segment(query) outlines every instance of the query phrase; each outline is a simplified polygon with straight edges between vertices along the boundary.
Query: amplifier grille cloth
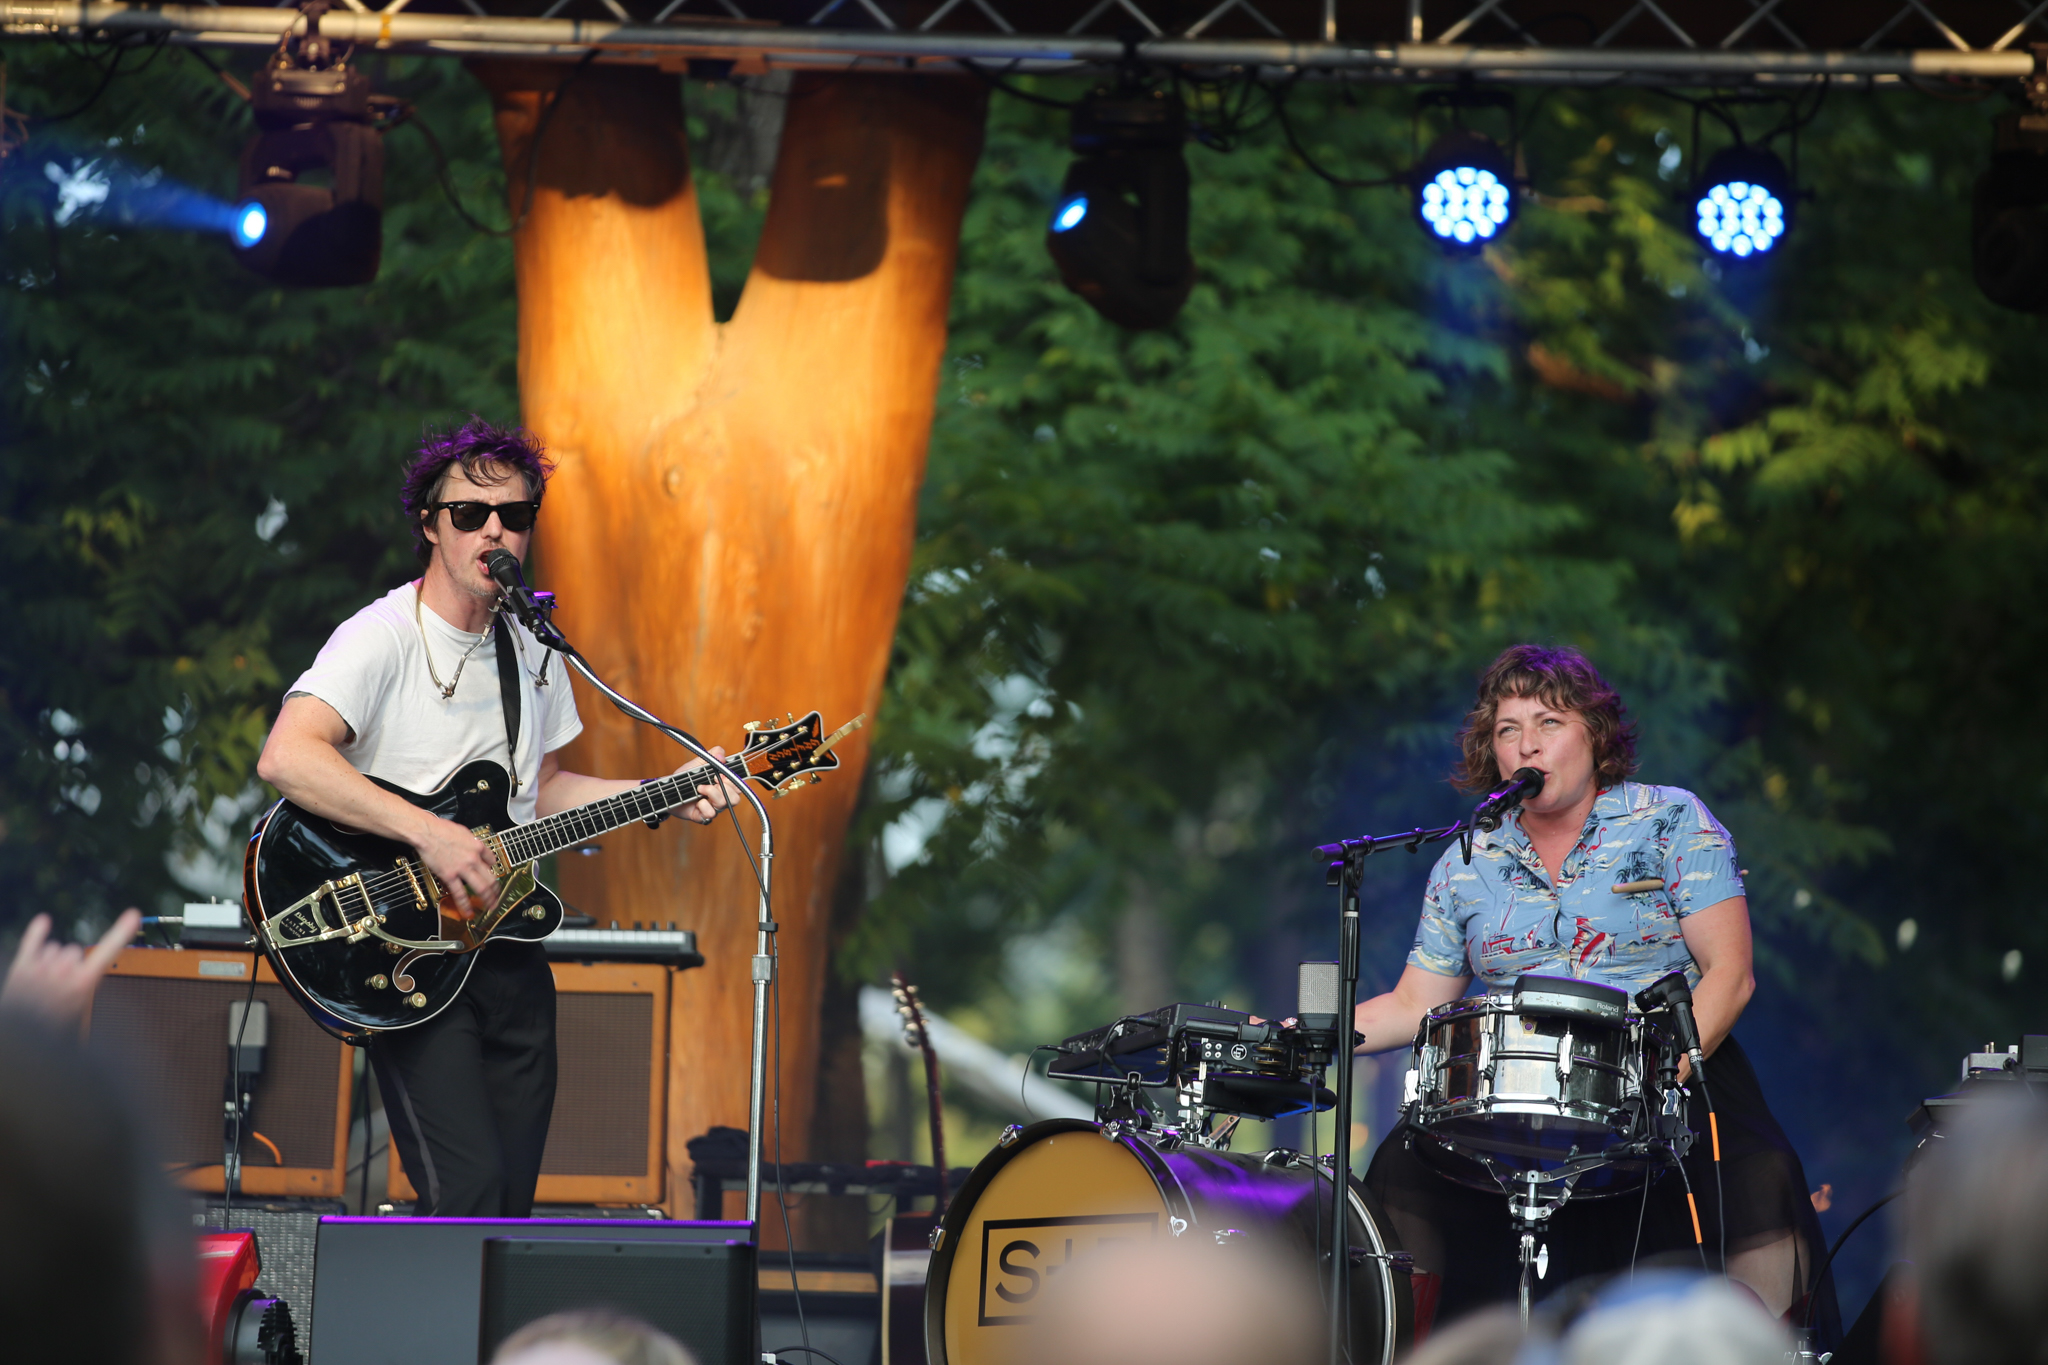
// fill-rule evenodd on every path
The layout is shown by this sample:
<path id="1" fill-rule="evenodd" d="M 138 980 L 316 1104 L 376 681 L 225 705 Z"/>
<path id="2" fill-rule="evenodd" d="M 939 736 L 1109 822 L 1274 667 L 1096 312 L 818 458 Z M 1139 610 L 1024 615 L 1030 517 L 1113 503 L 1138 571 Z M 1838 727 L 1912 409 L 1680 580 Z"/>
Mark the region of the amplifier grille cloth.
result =
<path id="1" fill-rule="evenodd" d="M 161 1160 L 198 1166 L 220 1165 L 223 1147 L 223 1104 L 228 1066 L 230 1003 L 247 998 L 247 983 L 112 975 L 99 984 L 92 1008 L 90 1046 L 128 1078 L 150 1119 L 150 1137 Z M 259 984 L 254 997 L 268 1005 L 269 1040 L 264 1070 L 255 1090 L 252 1126 L 278 1145 L 287 1167 L 332 1169 L 345 1159 L 335 1150 L 337 1087 L 343 1045 L 319 1030 L 279 985 Z M 273 1165 L 273 1158 L 260 1143 L 245 1140 L 242 1159 L 249 1168 Z"/>
<path id="2" fill-rule="evenodd" d="M 559 1076 L 556 1099 L 541 1170 L 546 1175 L 649 1177 L 650 1082 L 654 997 L 644 994 L 563 991 L 557 997 Z"/>

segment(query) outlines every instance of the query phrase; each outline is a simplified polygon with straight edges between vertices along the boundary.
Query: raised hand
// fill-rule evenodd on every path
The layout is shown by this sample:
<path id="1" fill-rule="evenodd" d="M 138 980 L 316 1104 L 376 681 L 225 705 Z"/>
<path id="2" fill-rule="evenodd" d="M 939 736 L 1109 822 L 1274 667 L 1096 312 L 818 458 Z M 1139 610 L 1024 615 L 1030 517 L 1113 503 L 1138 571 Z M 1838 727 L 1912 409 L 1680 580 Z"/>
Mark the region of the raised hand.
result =
<path id="1" fill-rule="evenodd" d="M 51 917 L 40 913 L 30 921 L 0 989 L 0 1008 L 18 1009 L 59 1027 L 80 1028 L 98 982 L 111 966 L 122 949 L 133 940 L 141 924 L 141 912 L 133 907 L 123 912 L 90 951 L 78 944 L 50 941 Z"/>

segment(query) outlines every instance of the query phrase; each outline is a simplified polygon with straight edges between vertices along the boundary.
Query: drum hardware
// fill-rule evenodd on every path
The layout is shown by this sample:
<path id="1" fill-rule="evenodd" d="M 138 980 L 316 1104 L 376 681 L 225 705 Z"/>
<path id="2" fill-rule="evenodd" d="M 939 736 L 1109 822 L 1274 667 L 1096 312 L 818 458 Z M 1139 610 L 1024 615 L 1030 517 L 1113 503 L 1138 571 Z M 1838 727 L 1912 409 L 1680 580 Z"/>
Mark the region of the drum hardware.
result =
<path id="1" fill-rule="evenodd" d="M 1251 1015 L 1216 1005 L 1177 1003 L 1076 1035 L 1048 1049 L 1055 1055 L 1045 1071 L 1049 1077 L 1090 1082 L 1098 1087 L 1095 1121 L 1123 1133 L 1146 1133 L 1158 1141 L 1226 1150 L 1240 1117 L 1270 1118 L 1331 1108 L 1336 1096 L 1319 1081 L 1331 1060 L 1336 1031 L 1270 1022 L 1253 1023 Z"/>

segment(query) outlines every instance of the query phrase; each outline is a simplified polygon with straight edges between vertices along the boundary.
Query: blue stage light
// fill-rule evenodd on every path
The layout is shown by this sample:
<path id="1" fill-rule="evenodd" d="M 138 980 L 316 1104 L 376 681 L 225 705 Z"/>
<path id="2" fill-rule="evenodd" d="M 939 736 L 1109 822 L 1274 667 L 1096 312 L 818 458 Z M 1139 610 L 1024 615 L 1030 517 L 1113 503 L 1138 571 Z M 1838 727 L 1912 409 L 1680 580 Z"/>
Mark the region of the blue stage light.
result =
<path id="1" fill-rule="evenodd" d="M 1416 210 L 1420 221 L 1438 243 L 1451 251 L 1477 251 L 1504 231 L 1514 216 L 1514 169 L 1508 154 L 1497 143 L 1481 135 L 1459 130 L 1437 140 L 1413 172 L 1417 195 Z"/>
<path id="2" fill-rule="evenodd" d="M 230 233 L 236 246 L 245 250 L 249 249 L 262 239 L 268 226 L 268 214 L 262 205 L 250 201 L 235 207 Z"/>
<path id="3" fill-rule="evenodd" d="M 1061 204 L 1053 216 L 1050 227 L 1052 232 L 1061 233 L 1067 232 L 1078 226 L 1087 216 L 1089 205 L 1087 196 L 1076 196 Z"/>
<path id="4" fill-rule="evenodd" d="M 1782 163 L 1772 153 L 1758 148 L 1734 147 L 1717 154 L 1708 164 L 1695 200 L 1695 231 L 1701 242 L 1718 255 L 1738 261 L 1771 253 L 1788 229 L 1793 193 Z"/>

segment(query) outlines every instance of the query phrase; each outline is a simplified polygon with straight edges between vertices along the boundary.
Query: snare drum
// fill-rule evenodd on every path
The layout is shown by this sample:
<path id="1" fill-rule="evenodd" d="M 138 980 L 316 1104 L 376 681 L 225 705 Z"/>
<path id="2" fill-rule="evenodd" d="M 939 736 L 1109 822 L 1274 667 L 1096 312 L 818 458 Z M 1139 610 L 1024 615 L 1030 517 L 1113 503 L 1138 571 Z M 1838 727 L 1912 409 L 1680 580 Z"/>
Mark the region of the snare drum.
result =
<path id="1" fill-rule="evenodd" d="M 1033 1365 L 1031 1332 L 1047 1280 L 1104 1242 L 1187 1238 L 1210 1246 L 1242 1239 L 1244 1254 L 1270 1256 L 1308 1271 L 1329 1221 L 1330 1170 L 1295 1153 L 1240 1154 L 1203 1149 L 1077 1120 L 1049 1120 L 1006 1131 L 996 1148 L 979 1163 L 945 1213 L 928 1274 L 926 1293 L 926 1357 L 931 1365 Z M 1353 1255 L 1350 1360 L 1354 1365 L 1389 1365 L 1413 1343 L 1415 1303 L 1411 1274 L 1385 1219 L 1362 1188 L 1353 1184 L 1348 1202 Z M 1165 1312 L 1170 1305 L 1132 1305 L 1132 1312 Z"/>
<path id="2" fill-rule="evenodd" d="M 1643 1029 L 1623 991 L 1580 980 L 1524 975 L 1510 991 L 1455 1001 L 1428 1012 L 1419 1031 L 1406 1084 L 1409 1122 L 1452 1152 L 1488 1158 L 1511 1170 L 1536 1170 L 1599 1153 L 1619 1140 L 1638 1122 L 1645 1071 Z"/>

